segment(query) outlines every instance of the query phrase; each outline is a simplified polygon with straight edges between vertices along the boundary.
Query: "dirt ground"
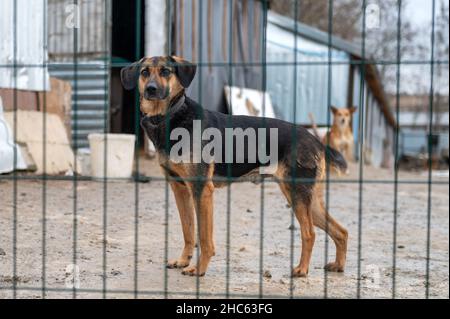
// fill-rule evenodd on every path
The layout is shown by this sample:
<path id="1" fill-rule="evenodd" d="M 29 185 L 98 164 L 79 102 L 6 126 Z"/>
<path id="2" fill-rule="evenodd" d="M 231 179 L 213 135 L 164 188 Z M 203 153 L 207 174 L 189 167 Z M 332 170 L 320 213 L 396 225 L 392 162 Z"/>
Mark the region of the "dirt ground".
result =
<path id="1" fill-rule="evenodd" d="M 276 184 L 266 181 L 263 192 L 261 186 L 248 183 L 235 184 L 230 187 L 229 279 L 227 284 L 227 189 L 217 190 L 215 201 L 215 231 L 216 255 L 211 262 L 206 276 L 199 279 L 182 275 L 180 270 L 164 268 L 166 234 L 168 239 L 168 258 L 177 257 L 182 247 L 181 229 L 172 192 L 167 192 L 165 181 L 153 180 L 147 184 L 128 182 L 108 182 L 106 195 L 103 182 L 79 181 L 76 190 L 76 267 L 79 271 L 79 289 L 76 298 L 101 298 L 104 280 L 108 298 L 133 298 L 136 287 L 140 298 L 163 298 L 166 286 L 170 298 L 195 298 L 198 290 L 200 297 L 225 297 L 228 288 L 231 297 L 258 297 L 260 293 L 267 297 L 291 297 L 302 297 L 324 298 L 325 291 L 328 298 L 356 298 L 359 286 L 361 298 L 388 298 L 392 297 L 394 206 L 394 185 L 383 181 L 393 180 L 393 172 L 364 167 L 364 178 L 379 181 L 363 184 L 361 224 L 358 219 L 359 195 L 359 184 L 352 182 L 359 176 L 358 167 L 353 164 L 350 177 L 341 178 L 345 183 L 330 184 L 329 203 L 330 211 L 349 231 L 348 261 L 345 273 L 324 273 L 325 255 L 325 235 L 318 229 L 308 278 L 290 278 L 291 265 L 298 263 L 300 248 L 300 236 L 297 220 L 291 228 L 292 214 Z M 41 298 L 43 255 L 43 189 L 41 180 L 18 180 L 17 185 L 17 230 L 16 234 L 17 272 L 13 277 L 13 181 L 0 179 L 0 298 L 11 298 L 13 282 L 17 284 L 17 298 Z M 425 298 L 426 288 L 427 198 L 427 174 L 400 172 L 400 181 L 422 181 L 414 184 L 401 183 L 398 188 L 396 298 Z M 74 185 L 72 181 L 47 181 L 45 262 L 47 298 L 72 298 L 70 265 L 74 264 Z M 449 298 L 449 189 L 448 176 L 432 178 L 442 183 L 432 186 L 430 273 L 429 293 L 431 298 Z M 141 171 L 150 176 L 161 176 L 154 160 L 141 160 Z M 358 225 L 361 225 L 361 276 L 358 277 Z M 106 242 L 103 241 L 104 195 L 107 200 Z M 263 223 L 262 268 L 264 275 L 260 276 L 260 240 Z M 334 259 L 334 244 L 330 240 L 328 260 Z M 103 266 L 103 244 L 106 248 L 105 278 Z M 261 193 L 263 197 L 264 218 L 261 222 Z M 165 214 L 168 195 L 168 224 Z M 294 246 L 291 250 L 291 232 L 294 239 Z M 137 220 L 135 216 L 137 197 L 138 201 Z M 291 263 L 291 251 L 295 254 Z"/>

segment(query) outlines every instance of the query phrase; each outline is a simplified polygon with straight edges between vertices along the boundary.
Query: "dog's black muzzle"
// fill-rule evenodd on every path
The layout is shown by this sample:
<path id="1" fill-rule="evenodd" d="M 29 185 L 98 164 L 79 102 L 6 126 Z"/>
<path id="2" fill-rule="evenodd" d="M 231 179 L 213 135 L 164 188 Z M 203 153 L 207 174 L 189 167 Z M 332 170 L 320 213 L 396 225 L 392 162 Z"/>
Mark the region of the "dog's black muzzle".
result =
<path id="1" fill-rule="evenodd" d="M 148 100 L 162 100 L 167 98 L 169 94 L 169 90 L 166 88 L 158 86 L 158 84 L 157 83 L 152 81 L 147 84 L 145 88 L 144 94 L 144 98 Z"/>

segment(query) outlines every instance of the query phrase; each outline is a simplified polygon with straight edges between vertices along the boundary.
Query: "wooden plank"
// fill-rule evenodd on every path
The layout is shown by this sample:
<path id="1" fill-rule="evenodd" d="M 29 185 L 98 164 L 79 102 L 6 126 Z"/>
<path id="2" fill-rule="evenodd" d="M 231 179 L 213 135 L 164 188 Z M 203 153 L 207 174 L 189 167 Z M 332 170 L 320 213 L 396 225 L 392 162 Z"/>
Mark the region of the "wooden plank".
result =
<path id="1" fill-rule="evenodd" d="M 48 92 L 38 92 L 38 111 L 41 111 L 49 113 L 58 115 L 61 120 L 62 120 L 66 130 L 69 140 L 71 139 L 71 115 L 72 93 L 72 89 L 70 83 L 56 78 L 50 78 L 51 90 Z"/>
<path id="2" fill-rule="evenodd" d="M 46 132 L 44 140 L 44 126 L 43 119 L 44 113 L 35 111 L 27 111 L 19 110 L 17 113 L 17 132 L 16 139 L 17 143 L 25 145 L 37 168 L 36 173 L 40 174 L 44 173 L 44 167 L 46 173 L 52 175 L 66 173 L 74 170 L 74 155 L 62 121 L 56 114 L 46 114 Z M 14 121 L 14 112 L 4 112 L 5 119 L 11 126 Z M 44 166 L 44 142 L 46 153 Z"/>
<path id="3" fill-rule="evenodd" d="M 228 52 L 229 44 L 227 40 L 228 40 L 226 35 L 230 35 L 228 29 L 228 15 L 231 13 L 227 11 L 227 7 L 228 9 L 227 2 L 232 0 L 223 0 L 223 12 L 224 12 L 222 24 L 222 51 L 223 61 L 227 61 Z"/>
<path id="4" fill-rule="evenodd" d="M 253 42 L 254 40 L 255 55 L 259 58 L 256 60 L 260 61 L 261 59 L 260 54 L 261 30 L 260 25 L 261 13 L 262 9 L 261 8 L 261 4 L 262 3 L 258 2 L 254 4 L 254 20 L 253 18 L 254 24 L 254 37 Z"/>
<path id="5" fill-rule="evenodd" d="M 242 51 L 243 57 L 242 55 L 243 62 L 254 62 L 250 59 L 252 58 L 249 53 L 249 40 L 248 13 L 248 0 L 243 0 L 242 3 L 242 10 L 241 17 L 241 25 L 242 39 L 243 53 Z"/>
<path id="6" fill-rule="evenodd" d="M 179 33 L 180 45 L 178 49 L 178 51 L 181 57 L 184 57 L 184 39 L 185 21 L 185 17 L 184 0 L 180 0 L 182 1 L 179 1 Z"/>
<path id="7" fill-rule="evenodd" d="M 213 11 L 213 4 L 212 0 L 207 2 L 208 8 L 208 15 L 207 20 L 208 18 L 207 25 L 207 37 L 208 41 L 207 45 L 208 55 L 208 61 L 209 63 L 213 62 L 212 54 L 213 46 L 213 27 L 212 23 Z M 210 64 L 208 69 L 211 74 L 212 72 L 212 65 Z"/>
<path id="8" fill-rule="evenodd" d="M 200 62 L 202 61 L 197 61 L 197 42 L 196 38 L 197 39 L 196 35 L 197 35 L 197 16 L 197 10 L 196 8 L 197 0 L 192 0 L 192 61 L 196 62 Z"/>
<path id="9" fill-rule="evenodd" d="M 38 105 L 37 92 L 32 91 L 16 90 L 15 94 L 14 89 L 0 89 L 0 96 L 3 101 L 4 111 L 11 111 L 15 109 L 15 106 L 18 110 L 22 110 L 37 111 L 38 109 Z M 13 96 L 16 94 L 16 98 Z"/>
<path id="10" fill-rule="evenodd" d="M 240 14 L 236 0 L 231 0 L 232 2 L 232 9 L 233 11 L 232 16 L 233 18 L 231 30 L 232 30 L 231 42 L 233 43 L 233 62 L 238 62 L 239 46 L 239 37 L 237 36 L 238 32 L 238 14 Z"/>

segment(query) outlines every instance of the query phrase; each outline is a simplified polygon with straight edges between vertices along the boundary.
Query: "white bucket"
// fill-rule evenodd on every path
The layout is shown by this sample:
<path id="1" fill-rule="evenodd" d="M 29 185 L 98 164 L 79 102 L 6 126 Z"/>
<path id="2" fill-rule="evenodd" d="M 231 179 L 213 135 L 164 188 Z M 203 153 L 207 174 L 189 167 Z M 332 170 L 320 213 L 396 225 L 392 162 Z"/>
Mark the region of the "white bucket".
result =
<path id="1" fill-rule="evenodd" d="M 132 175 L 133 162 L 134 156 L 135 136 L 127 134 L 91 134 L 88 136 L 91 152 L 91 172 L 93 178 L 103 179 L 105 175 L 105 140 L 107 140 L 106 155 L 106 178 L 130 178 Z"/>
<path id="2" fill-rule="evenodd" d="M 78 161 L 77 163 L 79 172 L 80 171 L 81 176 L 90 176 L 92 175 L 91 168 L 91 150 L 88 148 L 79 148 L 76 153 Z"/>

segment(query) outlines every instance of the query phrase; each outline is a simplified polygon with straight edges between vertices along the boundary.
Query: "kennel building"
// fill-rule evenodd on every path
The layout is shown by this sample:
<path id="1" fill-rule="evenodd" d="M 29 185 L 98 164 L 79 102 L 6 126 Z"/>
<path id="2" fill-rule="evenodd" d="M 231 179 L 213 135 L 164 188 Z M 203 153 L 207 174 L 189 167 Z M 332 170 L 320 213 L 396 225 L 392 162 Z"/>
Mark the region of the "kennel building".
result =
<path id="1" fill-rule="evenodd" d="M 310 127 L 309 112 L 313 113 L 319 126 L 328 126 L 330 120 L 328 104 L 339 107 L 356 106 L 363 117 L 356 113 L 353 122 L 355 141 L 355 155 L 359 154 L 358 146 L 363 138 L 365 162 L 380 168 L 393 160 L 394 148 L 394 135 L 396 123 L 375 66 L 361 63 L 363 54 L 361 48 L 336 37 L 329 38 L 326 33 L 270 11 L 266 18 L 263 7 L 268 4 L 260 1 L 211 1 L 177 0 L 125 1 L 81 0 L 76 4 L 63 0 L 41 0 L 27 7 L 34 18 L 33 23 L 47 30 L 47 37 L 37 37 L 36 33 L 27 32 L 18 40 L 33 44 L 39 49 L 44 41 L 48 50 L 31 50 L 30 60 L 42 61 L 41 55 L 48 56 L 48 75 L 67 81 L 72 85 L 71 130 L 73 148 L 88 147 L 87 135 L 94 132 L 134 133 L 138 124 L 137 100 L 134 92 L 124 92 L 120 82 L 120 68 L 145 56 L 164 55 L 170 52 L 195 62 L 200 61 L 198 73 L 188 93 L 209 109 L 228 112 L 224 94 L 224 85 L 268 91 L 278 118 Z M 42 74 L 28 73 L 30 83 L 42 84 Z M 11 1 L 1 1 L 2 11 L 11 10 Z M 328 97 L 328 74 L 330 68 L 331 84 Z M 332 64 L 328 65 L 330 48 Z M 292 65 L 297 60 L 296 73 Z M 294 89 L 296 93 L 296 105 L 294 106 Z M 29 86 L 29 90 L 42 89 Z M 38 68 L 37 72 L 47 72 Z M 294 73 L 298 76 L 294 82 Z"/>

